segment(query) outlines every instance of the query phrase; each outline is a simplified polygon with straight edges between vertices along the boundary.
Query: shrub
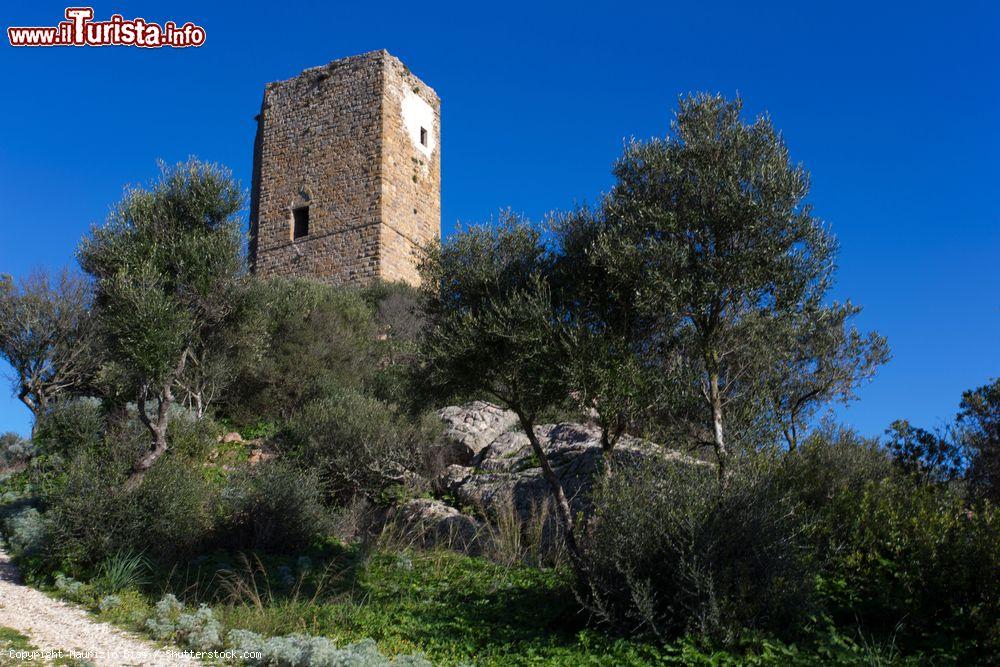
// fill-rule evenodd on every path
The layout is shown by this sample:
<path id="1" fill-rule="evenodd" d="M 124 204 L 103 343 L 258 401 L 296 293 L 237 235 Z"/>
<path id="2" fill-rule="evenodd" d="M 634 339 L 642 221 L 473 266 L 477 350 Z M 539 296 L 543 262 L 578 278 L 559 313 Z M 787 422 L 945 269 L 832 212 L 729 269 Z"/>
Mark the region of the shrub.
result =
<path id="1" fill-rule="evenodd" d="M 0 521 L 10 549 L 13 556 L 20 558 L 34 555 L 42 551 L 48 543 L 48 531 L 42 516 L 38 509 L 22 500 L 6 505 L 0 513 Z"/>
<path id="2" fill-rule="evenodd" d="M 130 589 L 136 589 L 146 583 L 149 564 L 145 557 L 135 552 L 122 551 L 103 561 L 98 569 L 97 576 L 94 582 L 99 589 L 113 594 Z M 116 597 L 112 595 L 108 597 Z"/>
<path id="3" fill-rule="evenodd" d="M 782 460 L 783 483 L 791 500 L 804 508 L 815 520 L 810 523 L 812 541 L 818 553 L 823 554 L 838 546 L 831 541 L 830 529 L 835 526 L 844 512 L 851 511 L 840 504 L 853 502 L 872 483 L 883 479 L 892 474 L 894 467 L 893 461 L 876 439 L 867 439 L 850 430 L 825 423 L 795 450 L 786 454 Z"/>
<path id="4" fill-rule="evenodd" d="M 859 625 L 864 635 L 893 641 L 907 651 L 939 652 L 954 657 L 987 647 L 995 651 L 1000 641 L 1000 605 L 988 592 L 1000 586 L 1000 516 L 994 506 L 969 504 L 961 484 L 937 482 L 942 477 L 899 466 L 875 441 L 862 438 L 848 430 L 824 426 L 798 449 L 784 457 L 782 474 L 788 495 L 808 518 L 808 536 L 820 567 L 819 590 L 824 605 L 841 627 Z"/>
<path id="5" fill-rule="evenodd" d="M 164 640 L 171 639 L 193 650 L 208 651 L 219 648 L 221 644 L 221 625 L 210 608 L 203 604 L 193 613 L 185 613 L 183 606 L 173 594 L 167 594 L 156 604 L 154 616 L 146 621 L 146 627 L 157 639 Z"/>
<path id="6" fill-rule="evenodd" d="M 433 414 L 414 422 L 395 412 L 390 406 L 375 398 L 350 390 L 341 390 L 308 405 L 290 423 L 283 437 L 286 448 L 301 459 L 304 464 L 319 469 L 330 496 L 345 501 L 359 495 L 377 500 L 388 487 L 403 483 L 413 471 L 421 469 L 423 446 L 433 441 L 442 428 L 440 422 Z"/>
<path id="7" fill-rule="evenodd" d="M 802 525 L 793 505 L 784 498 L 776 465 L 767 460 L 743 462 L 729 473 L 722 487 L 712 466 L 654 460 L 618 469 L 595 488 L 596 515 L 585 543 L 585 557 L 590 578 L 590 606 L 605 619 L 624 629 L 643 629 L 664 637 L 692 632 L 731 642 L 747 631 L 787 631 L 809 606 L 812 575 L 802 535 Z"/>
<path id="8" fill-rule="evenodd" d="M 426 315 L 421 311 L 419 290 L 405 283 L 397 282 L 393 283 L 377 282 L 366 288 L 362 294 L 373 310 L 375 322 L 379 335 L 374 348 L 379 362 L 367 384 L 372 394 L 384 401 L 415 410 L 426 398 L 421 392 L 413 391 L 413 372 L 417 363 L 419 340 L 426 326 Z"/>
<path id="9" fill-rule="evenodd" d="M 222 493 L 220 510 L 221 516 L 219 539 L 226 546 L 233 549 L 257 549 L 275 553 L 291 552 L 306 546 L 315 537 L 323 532 L 328 523 L 327 513 L 322 503 L 322 490 L 316 473 L 302 471 L 287 463 L 276 461 L 269 461 L 253 467 L 245 468 L 231 478 Z"/>
<path id="10" fill-rule="evenodd" d="M 158 639 L 162 640 L 170 638 L 176 629 L 176 622 L 183 610 L 183 604 L 172 594 L 166 594 L 156 603 L 154 616 L 146 620 L 146 628 Z"/>
<path id="11" fill-rule="evenodd" d="M 96 451 L 100 449 L 105 425 L 104 412 L 98 399 L 92 398 L 80 398 L 60 401 L 51 406 L 45 413 L 40 416 L 35 427 L 34 441 L 40 455 L 57 455 L 67 460 L 82 451 Z"/>
<path id="12" fill-rule="evenodd" d="M 121 472 L 103 464 L 92 453 L 80 452 L 69 462 L 59 481 L 43 488 L 42 501 L 52 538 L 47 548 L 46 558 L 51 567 L 65 568 L 75 573 L 95 564 L 121 547 L 121 536 L 127 534 L 130 523 L 128 504 L 122 500 L 121 484 L 123 480 Z"/>
<path id="13" fill-rule="evenodd" d="M 193 555 L 210 535 L 213 527 L 212 514 L 213 489 L 202 474 L 200 464 L 184 461 L 176 457 L 166 457 L 151 469 L 138 488 L 127 494 L 124 500 L 129 503 L 131 524 L 121 543 L 122 548 L 151 556 L 166 562 Z"/>
<path id="14" fill-rule="evenodd" d="M 210 528 L 210 490 L 199 470 L 174 457 L 165 458 L 152 468 L 137 489 L 128 489 L 123 485 L 128 468 L 103 461 L 91 454 L 80 454 L 68 465 L 63 483 L 50 489 L 42 499 L 46 509 L 45 517 L 52 534 L 47 556 L 51 566 L 65 567 L 72 572 L 88 570 L 115 554 L 125 551 L 150 554 L 166 562 L 191 553 L 206 536 Z"/>
<path id="15" fill-rule="evenodd" d="M 995 592 L 1000 589 L 1000 513 L 994 505 L 969 507 L 957 488 L 931 484 L 912 478 L 894 476 L 870 483 L 859 493 L 844 491 L 834 500 L 837 512 L 821 512 L 825 525 L 822 548 L 830 557 L 824 568 L 820 589 L 835 619 L 848 623 L 859 623 L 867 633 L 893 637 L 905 649 L 939 652 L 960 660 L 989 653 L 1000 654 L 1000 600 Z"/>
<path id="16" fill-rule="evenodd" d="M 343 386 L 357 387 L 362 385 L 376 367 L 374 352 L 377 332 L 372 310 L 357 290 L 330 286 L 307 280 L 278 278 L 262 285 L 261 296 L 266 314 L 266 347 L 268 351 L 258 363 L 246 369 L 232 387 L 222 407 L 224 414 L 238 424 L 256 422 L 262 419 L 287 419 L 305 403 L 319 397 L 332 387 Z"/>
<path id="17" fill-rule="evenodd" d="M 400 667 L 430 667 L 431 663 L 419 655 L 401 655 L 392 660 L 379 652 L 376 643 L 368 638 L 339 648 L 330 639 L 300 634 L 266 638 L 256 633 L 244 630 L 232 630 L 228 636 L 230 647 L 237 652 L 261 656 L 248 660 L 247 664 L 264 667 L 338 667 L 342 665 L 355 665 L 359 667 L 386 667 L 393 665 Z"/>
<path id="18" fill-rule="evenodd" d="M 33 457 L 35 453 L 35 449 L 34 445 L 30 440 L 26 440 L 16 433 L 10 432 L 0 434 L 0 469 L 9 468 L 14 468 L 25 463 Z"/>
<path id="19" fill-rule="evenodd" d="M 167 440 L 174 453 L 195 460 L 203 460 L 216 442 L 216 438 L 221 430 L 217 423 L 208 416 L 198 418 L 192 411 L 174 404 L 171 408 L 172 413 L 167 430 Z"/>

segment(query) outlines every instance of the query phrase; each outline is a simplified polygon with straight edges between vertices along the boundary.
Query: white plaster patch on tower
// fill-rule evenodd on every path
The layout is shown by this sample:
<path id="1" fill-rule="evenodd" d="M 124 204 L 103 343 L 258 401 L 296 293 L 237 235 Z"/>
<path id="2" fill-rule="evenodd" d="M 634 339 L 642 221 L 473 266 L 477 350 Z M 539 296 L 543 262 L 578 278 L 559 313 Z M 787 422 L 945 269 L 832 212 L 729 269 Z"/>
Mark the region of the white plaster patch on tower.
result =
<path id="1" fill-rule="evenodd" d="M 435 115 L 433 107 L 419 96 L 408 90 L 403 92 L 401 103 L 401 110 L 403 123 L 414 147 L 429 158 L 434 152 L 436 145 L 436 134 L 434 125 Z"/>

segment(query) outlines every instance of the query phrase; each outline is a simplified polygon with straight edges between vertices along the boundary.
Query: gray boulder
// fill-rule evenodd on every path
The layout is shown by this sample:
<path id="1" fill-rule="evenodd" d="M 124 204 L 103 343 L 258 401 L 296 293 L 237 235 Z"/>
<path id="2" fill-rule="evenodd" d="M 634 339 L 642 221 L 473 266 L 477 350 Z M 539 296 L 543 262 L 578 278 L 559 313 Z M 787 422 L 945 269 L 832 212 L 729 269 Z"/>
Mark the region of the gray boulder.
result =
<path id="1" fill-rule="evenodd" d="M 519 519 L 530 522 L 550 500 L 551 492 L 527 437 L 522 431 L 508 431 L 499 436 L 475 456 L 470 466 L 450 465 L 436 482 L 435 487 L 462 506 L 474 507 L 491 518 L 495 518 L 512 507 Z M 592 484 L 603 468 L 603 457 L 600 441 L 600 430 L 593 426 L 571 423 L 536 426 L 536 435 L 564 489 L 574 514 L 588 514 L 591 508 L 590 499 Z M 640 439 L 624 436 L 618 443 L 613 454 L 616 462 L 651 456 L 685 457 Z"/>
<path id="2" fill-rule="evenodd" d="M 468 465 L 476 455 L 502 434 L 517 426 L 518 420 L 516 415 L 495 405 L 482 401 L 475 401 L 461 406 L 452 406 L 441 409 L 438 413 L 445 425 L 443 453 L 447 463 L 456 463 Z"/>
<path id="3" fill-rule="evenodd" d="M 411 500 L 396 508 L 392 518 L 405 536 L 415 537 L 423 548 L 443 547 L 458 550 L 475 555 L 480 552 L 479 541 L 483 533 L 483 525 L 481 521 L 463 513 L 439 500 L 420 498 Z"/>

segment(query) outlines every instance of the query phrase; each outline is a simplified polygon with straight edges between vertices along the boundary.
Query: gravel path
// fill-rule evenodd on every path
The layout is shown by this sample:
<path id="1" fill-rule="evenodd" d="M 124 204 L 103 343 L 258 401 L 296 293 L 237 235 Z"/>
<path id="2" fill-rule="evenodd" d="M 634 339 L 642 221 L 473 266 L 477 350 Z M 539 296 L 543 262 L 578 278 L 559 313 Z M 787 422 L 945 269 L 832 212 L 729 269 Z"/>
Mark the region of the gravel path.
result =
<path id="1" fill-rule="evenodd" d="M 125 665 L 139 665 L 150 667 L 193 666 L 203 664 L 193 658 L 158 648 L 145 640 L 90 617 L 82 609 L 52 598 L 21 583 L 19 573 L 7 554 L 0 549 L 0 626 L 12 628 L 28 636 L 32 643 L 43 651 L 73 651 L 98 667 L 119 667 Z M 2 662 L 6 656 L 0 656 L 0 664 L 11 664 Z"/>

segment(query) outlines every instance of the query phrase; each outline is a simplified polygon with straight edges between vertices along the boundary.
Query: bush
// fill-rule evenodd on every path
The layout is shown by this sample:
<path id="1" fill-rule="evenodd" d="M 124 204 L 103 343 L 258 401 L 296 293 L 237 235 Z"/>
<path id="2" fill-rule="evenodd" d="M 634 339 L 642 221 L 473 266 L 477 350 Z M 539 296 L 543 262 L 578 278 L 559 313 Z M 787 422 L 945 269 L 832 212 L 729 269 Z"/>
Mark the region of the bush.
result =
<path id="1" fill-rule="evenodd" d="M 130 504 L 132 522 L 129 533 L 123 537 L 123 548 L 168 562 L 194 554 L 211 533 L 213 489 L 203 476 L 199 464 L 186 462 L 175 457 L 168 457 L 152 468 L 137 489 L 127 494 L 124 499 Z"/>
<path id="2" fill-rule="evenodd" d="M 1000 654 L 1000 558 L 1000 512 L 990 504 L 970 508 L 956 487 L 934 485 L 912 478 L 894 476 L 871 482 L 859 493 L 843 491 L 834 501 L 837 512 L 819 512 L 825 519 L 822 547 L 829 558 L 822 573 L 821 590 L 834 618 L 845 623 L 857 623 L 869 634 L 895 637 L 897 644 L 911 651 L 938 653 L 961 660 L 990 653 Z"/>
<path id="3" fill-rule="evenodd" d="M 256 423 L 262 419 L 275 420 L 287 419 L 304 404 L 323 395 L 332 387 L 360 387 L 376 368 L 374 349 L 377 331 L 372 310 L 357 290 L 330 286 L 303 279 L 273 279 L 263 284 L 260 295 L 267 315 L 266 334 L 266 353 L 260 362 L 245 370 L 231 388 L 222 406 L 223 414 L 237 424 Z"/>
<path id="4" fill-rule="evenodd" d="M 0 469 L 11 468 L 15 468 L 22 465 L 32 458 L 35 454 L 35 449 L 34 445 L 30 440 L 26 440 L 16 433 L 12 432 L 0 434 Z"/>
<path id="5" fill-rule="evenodd" d="M 784 496 L 778 467 L 771 460 L 745 461 L 731 471 L 724 486 L 720 486 L 713 466 L 655 460 L 618 469 L 595 488 L 595 517 L 583 550 L 591 580 L 590 605 L 600 616 L 622 629 L 651 631 L 664 638 L 691 632 L 733 642 L 745 633 L 761 630 L 781 633 L 793 627 L 810 605 L 812 573 L 802 534 L 803 525 L 793 506 Z"/>
<path id="6" fill-rule="evenodd" d="M 81 398 L 61 401 L 57 402 L 38 418 L 35 428 L 34 440 L 39 454 L 51 456 L 55 455 L 68 460 L 81 451 L 99 451 L 106 422 L 100 400 L 92 398 Z"/>
<path id="7" fill-rule="evenodd" d="M 154 617 L 146 620 L 146 628 L 158 639 L 163 640 L 172 639 L 188 648 L 199 651 L 211 651 L 221 646 L 221 625 L 210 608 L 202 604 L 195 613 L 185 613 L 183 606 L 173 594 L 167 594 L 156 604 Z"/>
<path id="8" fill-rule="evenodd" d="M 328 524 L 328 515 L 322 504 L 322 490 L 316 473 L 302 471 L 284 462 L 270 461 L 243 470 L 231 478 L 222 493 L 219 541 L 233 550 L 261 550 L 274 553 L 293 552 L 308 545 L 314 537 L 322 534 Z"/>
<path id="9" fill-rule="evenodd" d="M 261 656 L 248 660 L 247 664 L 263 667 L 337 667 L 341 665 L 356 665 L 360 667 L 430 667 L 431 663 L 422 657 L 415 655 L 401 655 L 392 660 L 379 652 L 376 643 L 369 639 L 349 644 L 341 648 L 325 637 L 315 637 L 302 634 L 265 638 L 256 633 L 244 630 L 233 630 L 228 635 L 230 646 L 235 652 Z"/>
<path id="10" fill-rule="evenodd" d="M 359 495 L 378 500 L 386 488 L 406 482 L 412 472 L 422 470 L 422 457 L 427 445 L 434 441 L 442 427 L 439 419 L 431 414 L 415 422 L 395 412 L 392 407 L 377 399 L 351 390 L 342 390 L 308 405 L 292 420 L 282 438 L 288 451 L 300 458 L 305 465 L 318 469 L 330 495 L 343 502 Z"/>
<path id="11" fill-rule="evenodd" d="M 837 547 L 832 541 L 830 529 L 836 525 L 843 513 L 851 510 L 840 505 L 855 501 L 871 483 L 880 481 L 893 473 L 894 463 L 886 451 L 880 447 L 877 440 L 863 438 L 852 430 L 825 424 L 808 438 L 795 450 L 786 454 L 782 460 L 782 473 L 786 490 L 793 502 L 803 507 L 815 520 L 810 523 L 812 540 L 817 553 L 824 554 Z"/>
<path id="12" fill-rule="evenodd" d="M 941 483 L 923 472 L 908 473 L 872 440 L 863 439 L 850 431 L 826 426 L 809 438 L 801 448 L 783 457 L 783 474 L 788 495 L 808 518 L 808 534 L 820 569 L 819 592 L 826 609 L 841 627 L 859 626 L 863 635 L 892 641 L 907 651 L 938 652 L 953 659 L 1000 646 L 1000 603 L 989 592 L 1000 588 L 1000 517 L 995 506 L 970 504 L 959 483 Z"/>
<path id="13" fill-rule="evenodd" d="M 17 558 L 32 556 L 43 551 L 49 541 L 48 531 L 42 516 L 38 509 L 24 500 L 17 500 L 0 509 L 0 523 L 12 555 Z"/>
<path id="14" fill-rule="evenodd" d="M 200 461 L 204 459 L 216 442 L 216 438 L 221 431 L 221 427 L 208 416 L 197 418 L 193 412 L 181 406 L 173 405 L 167 431 L 167 440 L 174 453 L 190 459 Z"/>
<path id="15" fill-rule="evenodd" d="M 419 290 L 405 283 L 377 282 L 365 289 L 362 294 L 373 310 L 375 323 L 379 334 L 375 347 L 378 363 L 367 385 L 373 395 L 386 402 L 414 410 L 418 409 L 427 398 L 422 392 L 414 391 L 413 371 L 416 366 L 420 339 L 426 326 L 426 316 L 421 310 Z"/>
<path id="16" fill-rule="evenodd" d="M 130 490 L 123 484 L 129 468 L 104 461 L 90 454 L 79 454 L 70 464 L 60 485 L 49 489 L 42 501 L 52 538 L 48 547 L 47 559 L 51 567 L 62 567 L 72 572 L 88 571 L 105 559 L 123 551 L 142 553 L 165 562 L 193 552 L 210 531 L 210 488 L 198 469 L 174 457 L 164 458 L 151 469 L 138 487 Z"/>

